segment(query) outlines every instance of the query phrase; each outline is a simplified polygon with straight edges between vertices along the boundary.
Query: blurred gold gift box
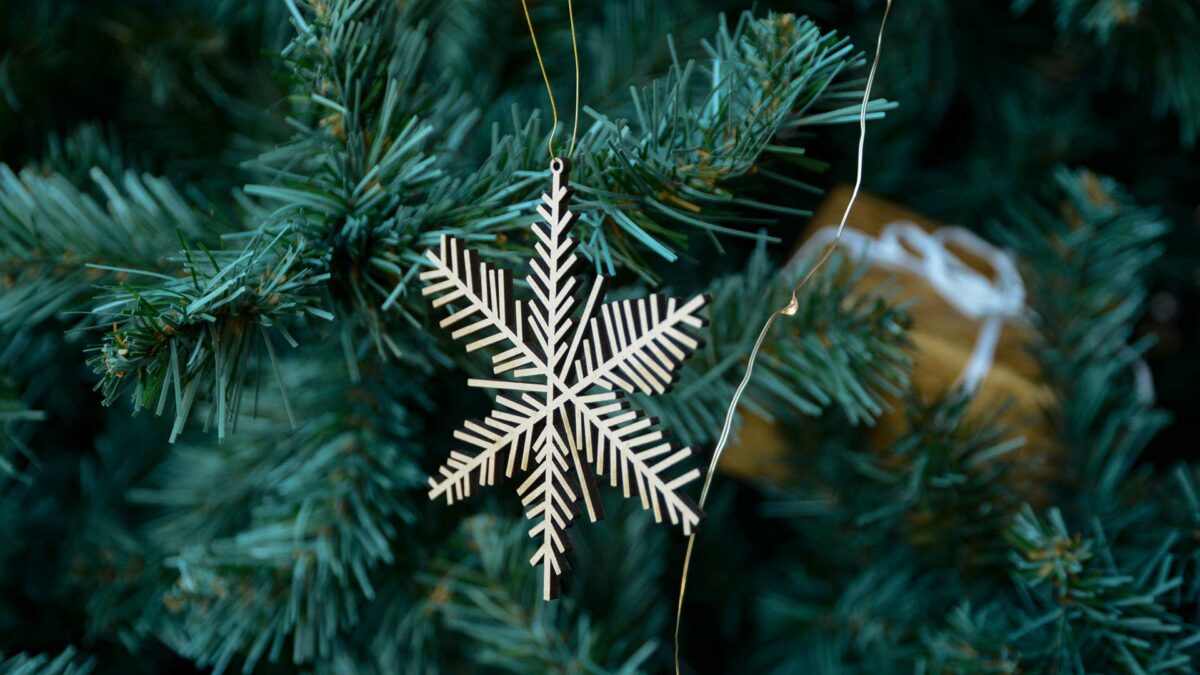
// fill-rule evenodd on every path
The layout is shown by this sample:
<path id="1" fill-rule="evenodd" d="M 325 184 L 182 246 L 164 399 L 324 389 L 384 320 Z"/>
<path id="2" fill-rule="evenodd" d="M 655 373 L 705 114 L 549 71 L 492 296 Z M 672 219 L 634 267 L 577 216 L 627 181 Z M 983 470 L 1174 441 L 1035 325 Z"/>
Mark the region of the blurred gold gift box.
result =
<path id="1" fill-rule="evenodd" d="M 867 293 L 886 284 L 895 303 L 910 301 L 913 384 L 923 399 L 933 399 L 954 387 L 972 354 L 983 322 L 960 313 L 926 279 L 907 271 L 875 267 L 866 271 L 858 287 Z M 1047 448 L 1054 448 L 1043 413 L 1054 394 L 1041 382 L 1039 366 L 1029 353 L 1034 336 L 1031 328 L 1023 322 L 1008 322 L 1003 325 L 990 370 L 979 386 L 968 413 L 984 421 L 993 419 L 1007 426 L 1011 436 L 1025 436 L 1026 445 L 1014 455 L 1028 460 L 1031 452 L 1041 455 L 1040 464 L 1048 464 Z M 743 410 L 743 423 L 736 440 L 722 455 L 720 470 L 739 477 L 781 482 L 787 479 L 795 459 L 784 428 Z M 861 192 L 846 225 L 876 238 L 889 223 L 908 220 L 932 234 L 941 224 L 883 199 Z M 869 442 L 875 450 L 884 450 L 905 428 L 903 400 L 888 400 L 889 409 L 868 433 Z M 838 186 L 825 198 L 801 240 L 801 244 L 824 226 L 838 224 L 851 193 L 850 186 Z M 984 274 L 992 273 L 988 263 L 964 251 L 949 247 L 966 265 Z"/>

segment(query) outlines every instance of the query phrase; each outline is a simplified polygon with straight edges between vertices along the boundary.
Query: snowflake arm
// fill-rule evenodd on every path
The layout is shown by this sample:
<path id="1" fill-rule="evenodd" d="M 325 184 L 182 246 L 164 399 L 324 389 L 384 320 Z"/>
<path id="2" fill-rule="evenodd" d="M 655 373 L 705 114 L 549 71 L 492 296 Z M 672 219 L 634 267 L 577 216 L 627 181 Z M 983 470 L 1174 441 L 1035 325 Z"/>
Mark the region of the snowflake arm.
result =
<path id="1" fill-rule="evenodd" d="M 422 291 L 423 296 L 437 296 L 432 302 L 434 309 L 454 303 L 462 305 L 439 322 L 439 328 L 452 329 L 451 339 L 474 338 L 465 346 L 468 352 L 506 341 L 510 347 L 493 356 L 493 369 L 498 374 L 513 370 L 516 377 L 528 375 L 530 369 L 542 369 L 545 365 L 527 342 L 525 334 L 525 304 L 516 301 L 513 293 L 511 272 L 478 261 L 476 253 L 464 247 L 459 239 L 443 234 L 438 252 L 426 251 L 426 257 L 433 263 L 433 268 L 422 273 L 419 277 L 428 284 Z"/>
<path id="2" fill-rule="evenodd" d="M 532 566 L 544 565 L 543 580 L 543 597 L 547 600 L 557 597 L 560 589 L 559 578 L 569 567 L 565 552 L 572 547 L 567 532 L 576 515 L 574 505 L 576 494 L 568 478 L 570 468 L 565 447 L 553 424 L 546 424 L 537 451 L 537 461 L 534 469 L 518 489 L 528 519 L 534 522 L 528 534 L 532 538 L 541 540 L 530 562 Z"/>
<path id="3" fill-rule="evenodd" d="M 581 351 L 574 364 L 577 380 L 571 389 L 582 392 L 595 385 L 610 389 L 615 387 L 629 393 L 661 394 L 666 392 L 677 377 L 678 368 L 703 342 L 693 333 L 707 323 L 698 313 L 709 300 L 706 296 L 698 295 L 685 302 L 653 294 L 646 298 L 605 303 L 596 316 L 590 318 Z"/>
<path id="4" fill-rule="evenodd" d="M 579 261 L 574 252 L 578 242 L 569 235 L 577 220 L 577 214 L 569 210 L 569 201 L 573 193 L 566 181 L 566 163 L 561 171 L 554 171 L 551 193 L 542 195 L 543 203 L 536 208 L 544 223 L 534 223 L 532 229 L 538 239 L 535 249 L 538 254 L 530 263 L 530 274 L 525 278 L 535 297 L 529 304 L 530 327 L 540 351 L 546 369 L 540 374 L 546 382 L 562 387 L 558 364 L 565 361 L 569 348 L 565 339 L 574 323 L 571 316 L 576 304 L 577 278 L 575 274 Z M 588 301 L 590 310 L 594 303 L 597 288 L 593 287 Z M 548 393 L 547 404 L 553 399 Z"/>
<path id="5" fill-rule="evenodd" d="M 680 448 L 666 440 L 655 419 L 624 405 L 613 391 L 608 404 L 598 407 L 582 403 L 576 407 L 579 420 L 576 443 L 584 449 L 588 463 L 594 463 L 598 475 L 609 473 L 611 486 L 620 486 L 626 499 L 635 494 L 641 499 L 642 507 L 653 511 L 656 522 L 662 522 L 664 514 L 673 525 L 679 525 L 685 535 L 690 535 L 703 517 L 699 507 L 680 490 L 683 486 L 699 478 L 701 472 L 696 467 L 671 479 L 669 469 L 692 455 L 691 447 Z"/>
<path id="6" fill-rule="evenodd" d="M 505 477 L 511 477 L 516 470 L 526 471 L 545 415 L 530 405 L 499 395 L 496 400 L 497 409 L 482 421 L 468 421 L 454 433 L 455 439 L 478 449 L 473 454 L 460 450 L 453 450 L 434 476 L 429 479 L 429 499 L 444 499 L 448 505 L 470 496 L 475 487 L 493 485 L 497 482 L 499 468 L 503 467 Z"/>

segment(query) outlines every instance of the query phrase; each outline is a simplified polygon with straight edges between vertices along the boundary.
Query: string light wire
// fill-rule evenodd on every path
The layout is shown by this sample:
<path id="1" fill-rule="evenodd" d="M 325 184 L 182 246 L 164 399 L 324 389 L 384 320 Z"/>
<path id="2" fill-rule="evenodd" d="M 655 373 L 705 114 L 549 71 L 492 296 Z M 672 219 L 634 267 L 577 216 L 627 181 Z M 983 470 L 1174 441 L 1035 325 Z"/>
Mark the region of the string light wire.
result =
<path id="1" fill-rule="evenodd" d="M 862 181 L 868 103 L 878 67 L 886 22 L 892 6 L 892 0 L 887 0 L 877 38 L 875 54 L 865 86 L 859 119 L 859 138 L 857 148 L 856 179 L 850 198 L 846 206 L 834 237 L 824 253 L 792 289 L 788 304 L 770 314 L 763 325 L 748 358 L 746 370 L 733 396 L 725 417 L 724 424 L 709 465 L 698 505 L 703 508 L 720 458 L 727 444 L 731 431 L 736 410 L 741 397 L 750 381 L 757 356 L 771 327 L 779 316 L 793 316 L 799 309 L 798 293 L 803 289 L 826 262 L 842 237 L 847 221 L 860 190 Z M 689 537 L 681 577 L 674 638 L 676 675 L 680 675 L 680 630 L 688 576 L 696 535 L 694 531 Z"/>

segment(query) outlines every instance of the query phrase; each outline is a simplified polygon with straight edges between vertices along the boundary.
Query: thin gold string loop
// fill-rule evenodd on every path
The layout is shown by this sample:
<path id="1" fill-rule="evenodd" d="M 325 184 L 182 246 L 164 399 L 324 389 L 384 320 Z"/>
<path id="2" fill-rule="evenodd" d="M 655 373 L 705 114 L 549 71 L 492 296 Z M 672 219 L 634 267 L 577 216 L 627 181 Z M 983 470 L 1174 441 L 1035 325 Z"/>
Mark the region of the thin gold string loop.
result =
<path id="1" fill-rule="evenodd" d="M 552 159 L 556 157 L 553 143 L 557 132 L 558 122 L 557 109 L 551 83 L 549 79 L 526 0 L 521 0 L 522 6 L 536 56 L 547 92 L 552 114 L 552 127 L 548 140 L 548 151 Z M 580 69 L 572 0 L 568 0 L 568 7 L 570 23 L 570 32 L 573 50 L 575 77 L 575 106 L 571 142 L 568 153 L 568 159 L 573 153 L 575 148 L 577 135 L 580 85 Z"/>
<path id="2" fill-rule="evenodd" d="M 859 134 L 855 184 L 839 224 L 834 238 L 824 253 L 792 289 L 788 304 L 772 312 L 764 323 L 749 356 L 745 372 L 734 394 L 726 414 L 722 430 L 712 456 L 698 504 L 703 509 L 720 458 L 729 439 L 737 406 L 750 381 L 756 359 L 768 333 L 777 318 L 784 315 L 793 316 L 799 309 L 798 295 L 826 262 L 842 237 L 849 215 L 860 191 L 862 181 L 868 104 L 880 59 L 884 30 L 892 5 L 892 0 L 887 0 L 877 38 L 875 54 L 865 87 L 859 118 Z M 689 537 L 681 576 L 674 637 L 676 675 L 680 675 L 680 630 L 687 582 L 696 535 L 694 531 Z"/>
<path id="3" fill-rule="evenodd" d="M 568 158 L 573 156 L 576 144 L 579 115 L 580 89 L 580 69 L 572 0 L 568 0 L 568 7 L 571 37 L 574 61 L 575 77 L 575 85 L 574 118 L 572 131 L 571 142 L 568 153 Z"/>

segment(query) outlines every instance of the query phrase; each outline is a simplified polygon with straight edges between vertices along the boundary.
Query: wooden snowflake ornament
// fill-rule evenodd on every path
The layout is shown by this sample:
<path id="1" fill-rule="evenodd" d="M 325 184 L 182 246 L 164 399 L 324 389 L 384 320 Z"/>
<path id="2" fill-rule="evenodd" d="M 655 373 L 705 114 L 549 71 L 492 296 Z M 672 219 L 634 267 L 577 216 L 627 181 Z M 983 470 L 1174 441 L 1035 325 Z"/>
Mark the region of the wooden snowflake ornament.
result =
<path id="1" fill-rule="evenodd" d="M 560 575 L 567 569 L 568 529 L 578 512 L 576 505 L 581 500 L 592 522 L 604 517 L 591 470 L 620 487 L 626 499 L 636 494 L 660 523 L 664 517 L 690 535 L 702 518 L 701 510 L 680 489 L 701 475 L 695 468 L 672 478 L 676 466 L 692 452 L 666 441 L 656 420 L 630 406 L 623 393 L 661 394 L 669 390 L 679 366 L 701 343 L 695 332 L 707 323 L 699 314 L 708 298 L 699 295 L 686 301 L 654 295 L 638 300 L 604 302 L 606 279 L 595 278 L 577 318 L 576 241 L 569 235 L 577 216 L 569 210 L 569 160 L 556 157 L 552 162 L 552 189 L 537 210 L 544 222 L 532 225 L 538 243 L 527 280 L 534 297 L 529 302 L 514 299 L 511 272 L 484 264 L 456 238 L 442 236 L 439 251 L 426 251 L 433 268 L 421 274 L 434 307 L 455 306 L 439 325 L 452 330 L 452 339 L 468 339 L 467 351 L 498 345 L 492 363 L 495 374 L 508 379 L 469 379 L 468 386 L 498 390 L 494 409 L 484 420 L 468 421 L 453 436 L 474 449 L 453 451 L 430 482 L 429 497 L 451 503 L 469 496 L 477 485 L 493 485 L 500 475 L 526 474 L 517 488 L 538 545 L 530 563 L 543 566 L 543 597 L 548 600 L 558 596 Z"/>

